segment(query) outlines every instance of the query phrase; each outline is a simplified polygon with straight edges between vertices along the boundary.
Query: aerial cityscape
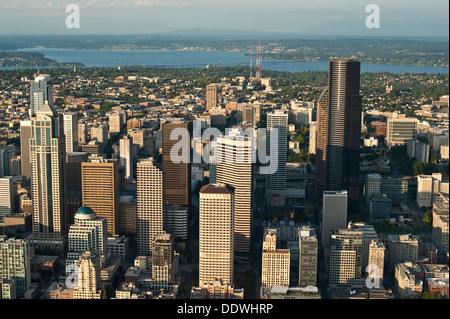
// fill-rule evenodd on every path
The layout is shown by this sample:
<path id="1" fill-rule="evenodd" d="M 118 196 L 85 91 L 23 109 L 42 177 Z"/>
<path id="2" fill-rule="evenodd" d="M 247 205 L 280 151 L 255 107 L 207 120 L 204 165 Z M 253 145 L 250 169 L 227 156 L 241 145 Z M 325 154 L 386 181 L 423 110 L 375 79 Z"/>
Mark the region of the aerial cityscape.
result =
<path id="1" fill-rule="evenodd" d="M 296 35 L 270 24 L 258 34 L 254 25 L 245 32 L 225 28 L 217 29 L 191 24 L 183 33 L 176 22 L 165 32 L 111 32 L 100 35 L 91 24 L 95 10 L 154 8 L 158 10 L 190 10 L 191 2 L 155 1 L 94 1 L 60 5 L 38 1 L 35 10 L 48 9 L 45 24 L 28 34 L 18 27 L 0 32 L 0 299 L 40 300 L 143 299 L 184 301 L 175 313 L 207 316 L 218 310 L 207 306 L 189 307 L 189 301 L 233 300 L 236 304 L 221 306 L 222 313 L 270 313 L 276 300 L 449 299 L 449 66 L 448 29 L 431 29 L 415 36 L 405 33 L 367 35 L 383 27 L 383 8 L 390 8 L 385 0 L 379 6 L 364 4 L 359 14 L 361 33 L 335 35 L 330 33 Z M 2 6 L 12 17 L 29 14 L 20 3 L 7 0 Z M 258 307 L 246 308 L 245 300 L 259 301 Z M 448 27 L 448 2 L 434 11 L 445 11 Z M 48 34 L 55 23 L 60 23 L 62 31 Z M 289 8 L 293 2 L 280 1 Z"/>

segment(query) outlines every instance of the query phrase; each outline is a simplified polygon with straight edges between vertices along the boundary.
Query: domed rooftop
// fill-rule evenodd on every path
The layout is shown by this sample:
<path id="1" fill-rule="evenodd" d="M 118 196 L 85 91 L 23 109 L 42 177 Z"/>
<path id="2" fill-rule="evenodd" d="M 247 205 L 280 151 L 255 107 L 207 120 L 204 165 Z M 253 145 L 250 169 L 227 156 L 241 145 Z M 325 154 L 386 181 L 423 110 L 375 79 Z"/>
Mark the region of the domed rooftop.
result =
<path id="1" fill-rule="evenodd" d="M 95 218 L 96 214 L 95 213 L 90 207 L 87 206 L 83 206 L 79 208 L 75 216 L 78 218 L 83 219 L 90 219 Z"/>

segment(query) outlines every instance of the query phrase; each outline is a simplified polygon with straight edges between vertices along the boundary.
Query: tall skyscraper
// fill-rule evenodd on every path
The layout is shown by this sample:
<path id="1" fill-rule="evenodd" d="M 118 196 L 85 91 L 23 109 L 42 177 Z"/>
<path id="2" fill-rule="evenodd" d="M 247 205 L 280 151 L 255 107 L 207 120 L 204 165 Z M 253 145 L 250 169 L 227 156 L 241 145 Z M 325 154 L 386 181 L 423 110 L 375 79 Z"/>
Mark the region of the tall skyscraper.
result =
<path id="1" fill-rule="evenodd" d="M 234 247 L 236 252 L 250 252 L 251 227 L 253 176 L 252 153 L 255 143 L 252 136 L 244 136 L 240 135 L 238 129 L 230 130 L 228 135 L 218 137 L 217 141 L 216 156 L 216 182 L 231 185 L 234 189 L 235 201 L 234 224 L 234 238 L 235 242 Z"/>
<path id="2" fill-rule="evenodd" d="M 81 163 L 87 161 L 88 157 L 88 153 L 80 152 L 75 152 L 71 153 L 67 153 L 65 163 L 65 172 L 66 194 L 66 210 L 68 226 L 74 223 L 74 216 L 82 204 L 82 174 Z"/>
<path id="3" fill-rule="evenodd" d="M 369 276 L 375 280 L 378 280 L 381 287 L 383 282 L 384 272 L 385 257 L 386 253 L 386 248 L 384 244 L 381 240 L 372 240 L 369 246 L 368 269 L 362 269 L 368 271 Z"/>
<path id="4" fill-rule="evenodd" d="M 125 179 L 131 179 L 134 177 L 133 166 L 133 138 L 127 135 L 120 139 L 119 143 L 120 163 L 121 165 L 124 169 L 124 175 Z"/>
<path id="5" fill-rule="evenodd" d="M 218 103 L 218 85 L 213 83 L 206 86 L 206 109 L 209 110 L 210 108 L 214 108 L 217 107 Z"/>
<path id="6" fill-rule="evenodd" d="M 30 143 L 29 141 L 31 137 L 31 120 L 24 120 L 20 122 L 20 137 L 21 159 L 21 172 L 23 180 L 22 184 L 25 188 L 29 188 L 31 185 L 31 174 L 30 151 Z"/>
<path id="7" fill-rule="evenodd" d="M 155 237 L 163 232 L 163 211 L 164 207 L 163 179 L 163 171 L 152 157 L 147 159 L 141 159 L 137 164 L 137 221 L 138 253 L 142 256 L 151 256 Z"/>
<path id="8" fill-rule="evenodd" d="M 34 116 L 46 104 L 50 105 L 51 108 L 54 105 L 53 88 L 50 75 L 41 74 L 35 77 L 35 78 L 30 84 L 30 99 L 31 97 L 29 113 L 30 117 Z"/>
<path id="9" fill-rule="evenodd" d="M 190 157 L 191 152 L 190 129 L 190 125 L 182 121 L 174 121 L 162 124 L 162 165 L 164 169 L 164 204 L 190 207 L 190 182 L 191 172 Z"/>
<path id="10" fill-rule="evenodd" d="M 360 93 L 360 62 L 353 59 L 331 59 L 329 63 L 328 86 L 322 93 L 318 101 L 317 122 L 316 182 L 316 198 L 320 199 L 324 190 L 347 190 L 349 198 L 349 211 L 354 212 L 357 208 L 359 196 L 359 163 L 361 128 L 362 100 Z"/>
<path id="11" fill-rule="evenodd" d="M 288 116 L 288 111 L 284 109 L 273 111 L 267 114 L 267 151 L 269 155 L 270 163 L 277 163 L 276 172 L 266 175 L 266 187 L 269 199 L 270 200 L 274 196 L 280 199 L 280 205 L 283 205 L 285 199 L 286 187 L 286 172 L 287 150 L 287 138 Z M 277 135 L 276 145 L 271 145 L 271 136 L 276 129 Z M 276 152 L 272 151 L 276 149 L 278 150 Z"/>
<path id="12" fill-rule="evenodd" d="M 382 194 L 382 178 L 380 174 L 376 173 L 370 173 L 366 175 L 365 192 L 366 203 L 369 204 L 370 198 L 373 195 Z"/>
<path id="13" fill-rule="evenodd" d="M 16 294 L 18 298 L 23 298 L 25 293 L 31 287 L 31 269 L 30 265 L 31 259 L 31 248 L 28 241 L 23 239 L 8 238 L 5 236 L 0 236 L 0 278 L 13 279 L 15 280 Z"/>
<path id="14" fill-rule="evenodd" d="M 234 221 L 234 191 L 232 187 L 224 184 L 209 184 L 202 187 L 199 193 L 199 286 L 213 282 L 219 278 L 226 284 L 232 284 L 234 276 L 234 233 L 233 229 Z"/>
<path id="15" fill-rule="evenodd" d="M 63 116 L 64 133 L 65 137 L 66 153 L 78 152 L 78 117 L 76 113 L 64 113 Z"/>
<path id="16" fill-rule="evenodd" d="M 90 207 L 98 216 L 107 218 L 108 235 L 114 235 L 118 234 L 118 226 L 117 221 L 120 191 L 119 168 L 119 164 L 118 160 L 97 156 L 90 156 L 87 162 L 81 163 L 82 173 L 82 205 Z"/>
<path id="17" fill-rule="evenodd" d="M 323 191 L 322 230 L 322 245 L 326 247 L 330 244 L 330 234 L 332 230 L 342 229 L 346 228 L 347 224 L 347 214 L 348 196 L 347 191 Z"/>
<path id="18" fill-rule="evenodd" d="M 62 117 L 56 113 L 50 105 L 44 104 L 31 119 L 30 157 L 31 169 L 31 182 L 33 213 L 33 243 L 39 247 L 57 250 L 63 249 L 66 232 L 65 191 L 64 175 L 65 145 Z"/>

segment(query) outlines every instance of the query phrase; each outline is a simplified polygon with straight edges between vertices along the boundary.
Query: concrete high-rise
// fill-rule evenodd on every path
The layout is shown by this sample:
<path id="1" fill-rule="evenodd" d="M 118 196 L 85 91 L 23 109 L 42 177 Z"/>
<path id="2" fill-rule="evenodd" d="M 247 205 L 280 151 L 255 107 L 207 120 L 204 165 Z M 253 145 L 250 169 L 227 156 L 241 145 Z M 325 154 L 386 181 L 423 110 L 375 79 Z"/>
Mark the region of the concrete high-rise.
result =
<path id="1" fill-rule="evenodd" d="M 374 195 L 382 194 L 382 178 L 380 174 L 378 173 L 370 173 L 366 175 L 365 192 L 366 203 L 369 204 L 370 198 L 373 194 Z"/>
<path id="2" fill-rule="evenodd" d="M 154 281 L 155 289 L 169 289 L 174 279 L 176 269 L 176 265 L 174 263 L 174 239 L 172 235 L 164 232 L 155 236 L 152 254 L 152 277 Z"/>
<path id="3" fill-rule="evenodd" d="M 224 284 L 232 284 L 234 276 L 234 232 L 233 228 L 234 222 L 234 191 L 232 187 L 224 184 L 209 184 L 202 187 L 199 193 L 199 286 L 213 282 L 218 279 L 222 280 Z"/>
<path id="4" fill-rule="evenodd" d="M 383 282 L 384 272 L 384 268 L 386 252 L 386 248 L 384 244 L 381 240 L 372 240 L 369 246 L 368 266 L 365 270 L 368 274 L 374 281 L 378 280 L 378 282 L 381 286 Z"/>
<path id="5" fill-rule="evenodd" d="M 120 191 L 119 168 L 119 164 L 118 160 L 97 156 L 90 156 L 87 162 L 81 163 L 82 175 L 82 205 L 90 207 L 98 216 L 107 218 L 108 235 L 114 235 L 118 234 L 118 226 L 117 221 Z"/>
<path id="6" fill-rule="evenodd" d="M 142 256 L 151 256 L 155 237 L 163 232 L 163 211 L 164 207 L 163 200 L 163 171 L 152 157 L 147 159 L 141 159 L 137 164 L 137 231 L 138 253 Z"/>
<path id="7" fill-rule="evenodd" d="M 206 86 L 206 109 L 209 110 L 210 108 L 214 108 L 217 107 L 218 103 L 218 85 L 213 83 Z"/>
<path id="8" fill-rule="evenodd" d="M 216 182 L 231 185 L 234 189 L 235 200 L 234 223 L 234 238 L 235 242 L 234 247 L 236 252 L 249 252 L 250 248 L 251 228 L 253 177 L 252 151 L 255 144 L 254 140 L 252 136 L 244 136 L 240 134 L 238 129 L 233 129 L 225 136 L 221 136 L 217 138 L 216 159 Z"/>
<path id="9" fill-rule="evenodd" d="M 63 248 L 66 232 L 65 189 L 64 177 L 65 143 L 62 121 L 62 116 L 58 115 L 50 105 L 44 104 L 31 119 L 30 157 L 31 169 L 31 190 L 33 210 L 33 221 L 32 225 L 33 237 L 33 244 L 40 248 L 45 248 L 55 250 L 62 250 Z"/>
<path id="10" fill-rule="evenodd" d="M 362 276 L 362 242 L 363 232 L 360 230 L 354 230 L 340 229 L 331 231 L 329 266 L 329 284 L 330 288 L 335 288 L 343 285 L 345 286 L 358 285 L 358 279 L 361 280 Z"/>
<path id="11" fill-rule="evenodd" d="M 309 146 L 308 153 L 315 154 L 316 154 L 317 134 L 317 123 L 318 122 L 314 121 L 310 123 L 309 136 Z"/>
<path id="12" fill-rule="evenodd" d="M 421 175 L 417 176 L 417 193 L 416 199 L 418 207 L 424 207 L 428 208 L 433 206 L 433 197 L 439 194 L 441 190 L 442 174 L 440 173 L 432 173 L 432 175 Z"/>
<path id="13" fill-rule="evenodd" d="M 360 62 L 353 59 L 333 59 L 329 61 L 328 85 L 321 94 L 317 108 L 317 142 L 316 165 L 316 198 L 321 199 L 323 191 L 333 191 L 348 190 L 349 212 L 356 212 L 359 198 L 359 162 L 361 129 L 362 97 L 360 93 Z"/>
<path id="14" fill-rule="evenodd" d="M 326 247 L 330 244 L 330 237 L 331 231 L 346 228 L 347 224 L 347 214 L 348 196 L 347 191 L 324 191 L 323 194 L 322 224 L 322 245 Z"/>
<path id="15" fill-rule="evenodd" d="M 0 236 L 0 278 L 12 279 L 15 280 L 16 294 L 18 298 L 23 298 L 25 293 L 31 286 L 31 269 L 30 265 L 31 261 L 31 248 L 28 241 L 23 239 L 9 238 L 5 236 Z"/>
<path id="16" fill-rule="evenodd" d="M 298 229 L 299 243 L 299 287 L 317 286 L 317 276 L 318 254 L 318 240 L 317 235 L 315 229 L 308 226 L 303 226 Z"/>
<path id="17" fill-rule="evenodd" d="M 270 163 L 277 163 L 276 172 L 266 175 L 266 187 L 269 200 L 271 200 L 275 197 L 280 199 L 280 205 L 284 204 L 286 189 L 286 172 L 287 150 L 287 138 L 288 116 L 288 111 L 284 109 L 273 111 L 267 114 L 267 151 L 269 155 Z M 271 144 L 271 136 L 276 131 L 277 136 L 276 143 L 275 145 Z M 277 151 L 274 151 L 276 147 Z"/>
<path id="18" fill-rule="evenodd" d="M 88 134 L 87 121 L 85 120 L 79 120 L 78 125 L 78 146 L 80 147 L 88 142 Z"/>
<path id="19" fill-rule="evenodd" d="M 46 104 L 50 105 L 52 108 L 54 104 L 53 89 L 52 83 L 50 75 L 43 74 L 35 77 L 35 78 L 30 84 L 30 106 L 29 113 L 30 117 L 34 116 Z"/>

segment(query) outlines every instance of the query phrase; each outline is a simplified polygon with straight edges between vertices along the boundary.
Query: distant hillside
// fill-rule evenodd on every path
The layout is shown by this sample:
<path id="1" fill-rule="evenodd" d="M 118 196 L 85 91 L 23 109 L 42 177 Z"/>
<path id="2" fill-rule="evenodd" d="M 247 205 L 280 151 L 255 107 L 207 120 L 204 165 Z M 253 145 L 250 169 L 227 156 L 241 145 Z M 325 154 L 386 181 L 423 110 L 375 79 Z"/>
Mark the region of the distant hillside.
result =
<path id="1" fill-rule="evenodd" d="M 83 66 L 79 63 L 62 63 L 46 58 L 43 54 L 39 53 L 29 52 L 20 52 L 0 51 L 0 67 L 60 67 Z"/>

